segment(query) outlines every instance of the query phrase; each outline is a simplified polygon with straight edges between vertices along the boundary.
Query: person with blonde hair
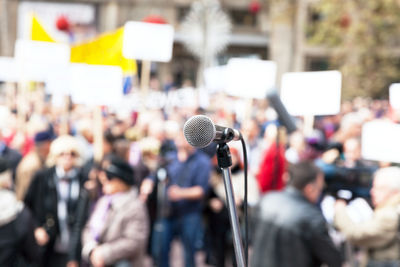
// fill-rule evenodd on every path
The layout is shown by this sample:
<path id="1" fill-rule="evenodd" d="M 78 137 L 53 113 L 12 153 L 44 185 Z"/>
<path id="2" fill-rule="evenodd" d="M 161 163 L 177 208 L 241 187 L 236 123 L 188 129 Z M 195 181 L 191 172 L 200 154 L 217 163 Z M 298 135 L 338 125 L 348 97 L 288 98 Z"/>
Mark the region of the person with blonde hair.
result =
<path id="1" fill-rule="evenodd" d="M 31 209 L 35 222 L 35 237 L 36 241 L 41 247 L 43 251 L 43 261 L 42 266 L 53 266 L 51 267 L 64 266 L 73 267 L 78 265 L 80 253 L 80 242 L 79 238 L 71 238 L 71 233 L 76 222 L 76 213 L 83 189 L 83 182 L 87 179 L 83 175 L 80 167 L 82 163 L 81 154 L 78 143 L 74 137 L 67 135 L 63 135 L 54 140 L 51 145 L 47 163 L 49 167 L 41 170 L 36 173 L 29 188 L 25 198 L 25 204 Z"/>

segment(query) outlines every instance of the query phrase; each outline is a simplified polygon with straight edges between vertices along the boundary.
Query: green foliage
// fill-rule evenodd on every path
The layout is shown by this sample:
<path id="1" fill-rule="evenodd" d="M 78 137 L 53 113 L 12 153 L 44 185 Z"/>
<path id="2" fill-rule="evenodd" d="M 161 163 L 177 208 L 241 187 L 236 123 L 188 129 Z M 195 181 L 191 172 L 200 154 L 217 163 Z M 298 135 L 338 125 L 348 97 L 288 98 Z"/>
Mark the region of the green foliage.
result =
<path id="1" fill-rule="evenodd" d="M 342 71 L 343 77 L 343 94 L 345 98 L 351 98 L 357 96 L 381 97 L 387 95 L 388 86 L 391 82 L 400 81 L 400 1 L 396 0 L 321 0 L 311 7 L 309 12 L 313 17 L 306 30 L 308 41 L 310 45 L 325 45 L 333 48 L 332 65 Z"/>

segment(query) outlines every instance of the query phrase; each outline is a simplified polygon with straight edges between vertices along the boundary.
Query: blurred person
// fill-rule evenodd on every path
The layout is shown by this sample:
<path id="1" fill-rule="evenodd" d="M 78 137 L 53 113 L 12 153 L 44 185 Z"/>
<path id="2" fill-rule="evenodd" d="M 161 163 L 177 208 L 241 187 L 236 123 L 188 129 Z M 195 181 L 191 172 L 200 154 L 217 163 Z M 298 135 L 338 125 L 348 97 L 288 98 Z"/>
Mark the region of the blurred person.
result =
<path id="1" fill-rule="evenodd" d="M 26 195 L 24 202 L 31 211 L 35 220 L 35 238 L 37 243 L 41 246 L 43 253 L 43 259 L 42 266 L 56 267 L 57 266 L 78 266 L 79 256 L 79 243 L 72 243 L 70 239 L 72 230 L 76 221 L 76 216 L 77 208 L 81 200 L 81 193 L 83 189 L 83 184 L 87 177 L 84 177 L 80 168 L 82 161 L 78 144 L 74 137 L 67 135 L 63 135 L 54 140 L 50 147 L 50 152 L 47 163 L 51 167 L 39 170 L 34 176 Z"/>
<path id="2" fill-rule="evenodd" d="M 203 228 L 201 215 L 203 206 L 203 201 L 208 189 L 208 184 L 210 176 L 211 164 L 209 157 L 201 151 L 195 149 L 186 142 L 182 130 L 175 137 L 175 144 L 178 150 L 170 153 L 166 156 L 168 159 L 165 166 L 166 174 L 168 181 L 166 192 L 166 201 L 169 205 L 169 212 L 164 211 L 164 215 L 160 220 L 158 225 L 162 230 L 155 234 L 153 238 L 154 243 L 153 256 L 158 267 L 170 267 L 169 256 L 172 240 L 178 236 L 182 240 L 184 251 L 184 261 L 186 267 L 190 267 L 195 266 L 194 256 L 196 251 Z M 158 175 L 154 174 L 151 177 L 144 180 L 141 187 L 141 194 L 146 198 L 152 191 Z"/>
<path id="3" fill-rule="evenodd" d="M 4 158 L 0 157 L 0 241 L 0 266 L 18 266 L 24 262 L 34 264 L 39 262 L 39 248 L 35 241 L 34 234 L 33 219 L 29 210 L 24 206 L 22 202 L 18 201 L 13 191 L 11 191 L 12 183 L 12 175 L 7 162 Z"/>
<path id="4" fill-rule="evenodd" d="M 79 146 L 83 149 L 81 149 L 83 154 L 82 155 L 83 161 L 86 162 L 92 158 L 94 153 L 93 150 L 93 143 L 94 139 L 93 134 L 93 121 L 88 118 L 84 118 L 86 119 L 81 119 L 77 121 L 76 126 L 76 132 L 75 137 L 79 143 Z"/>
<path id="5" fill-rule="evenodd" d="M 113 266 L 114 267 L 143 266 L 143 261 L 149 229 L 148 228 L 148 218 L 146 209 L 143 203 L 138 199 L 138 191 L 134 183 L 134 171 L 128 163 L 123 159 L 115 155 L 107 155 L 102 163 L 99 177 L 102 184 L 104 195 L 98 202 L 82 234 L 83 245 L 82 254 L 83 258 L 95 267 Z"/>
<path id="6" fill-rule="evenodd" d="M 372 203 L 375 208 L 372 216 L 369 220 L 358 222 L 353 221 L 347 212 L 346 208 L 347 204 L 344 200 L 337 200 L 335 206 L 335 215 L 334 219 L 335 225 L 345 236 L 348 241 L 352 244 L 367 250 L 368 256 L 368 267 L 389 267 L 400 266 L 400 253 L 399 224 L 400 190 L 400 167 L 387 167 L 377 170 L 374 176 L 373 185 L 371 191 Z"/>
<path id="7" fill-rule="evenodd" d="M 142 151 L 137 151 L 138 153 L 137 158 L 134 163 L 134 164 L 131 163 L 130 157 L 132 152 L 134 151 L 133 148 L 132 142 L 125 139 L 120 139 L 115 142 L 114 147 L 115 154 L 126 161 L 135 169 L 134 176 L 135 185 L 140 188 L 140 186 L 144 178 L 148 176 L 150 172 L 149 168 L 144 164 L 143 159 Z"/>
<path id="8" fill-rule="evenodd" d="M 286 150 L 285 153 L 285 157 L 288 162 L 292 164 L 298 163 L 304 156 L 306 149 L 306 141 L 303 133 L 299 131 L 295 131 L 297 132 L 292 133 L 289 138 L 289 146 Z"/>
<path id="9" fill-rule="evenodd" d="M 50 145 L 53 138 L 53 134 L 49 130 L 36 133 L 34 137 L 34 148 L 27 155 L 23 157 L 17 168 L 16 173 L 16 184 L 15 189 L 16 195 L 18 200 L 23 200 L 25 196 L 26 192 L 29 187 L 34 174 L 45 166 L 45 163 L 50 150 Z"/>
<path id="10" fill-rule="evenodd" d="M 258 206 L 256 213 L 256 221 L 254 235 L 253 252 L 251 264 L 252 267 L 266 266 L 283 267 L 305 267 L 320 266 L 324 264 L 330 267 L 335 266 L 339 267 L 342 263 L 341 257 L 339 252 L 334 245 L 328 233 L 327 225 L 321 211 L 316 204 L 322 191 L 324 184 L 323 173 L 310 161 L 303 161 L 290 166 L 289 171 L 290 178 L 288 187 L 282 192 L 272 192 L 263 196 Z"/>
<path id="11" fill-rule="evenodd" d="M 260 127 L 255 119 L 251 119 L 242 123 L 241 132 L 246 141 L 248 157 L 249 172 L 255 175 L 257 174 L 261 159 L 262 148 L 261 147 L 262 139 L 260 136 Z"/>
<path id="12" fill-rule="evenodd" d="M 339 143 L 330 145 L 326 151 L 324 151 L 320 158 L 316 159 L 315 162 L 323 171 L 325 175 L 325 179 L 327 187 L 325 191 L 330 194 L 336 195 L 339 190 L 349 190 L 352 194 L 351 198 L 360 197 L 370 200 L 370 194 L 369 194 L 372 178 L 372 174 L 377 168 L 375 163 L 364 160 L 361 155 L 361 142 L 359 138 L 352 138 L 345 139 L 343 145 Z"/>
<path id="13" fill-rule="evenodd" d="M 206 241 L 209 245 L 206 245 L 208 255 L 207 256 L 209 264 L 219 267 L 224 267 L 226 260 L 226 254 L 232 255 L 233 262 L 235 261 L 233 254 L 233 243 L 227 240 L 232 240 L 231 232 L 231 228 L 226 198 L 225 187 L 221 169 L 216 165 L 210 179 L 210 190 L 207 195 L 205 213 L 207 218 L 206 223 Z M 234 147 L 230 147 L 232 163 L 230 168 L 232 185 L 234 193 L 235 203 L 238 211 L 239 220 L 243 220 L 244 196 L 244 177 L 243 162 L 239 153 L 240 150 Z M 251 208 L 255 206 L 259 200 L 260 193 L 258 187 L 255 177 L 250 175 L 248 178 L 248 199 L 249 215 L 251 218 Z"/>
<path id="14" fill-rule="evenodd" d="M 285 151 L 285 139 L 282 133 L 283 133 L 276 125 L 271 124 L 266 128 L 264 141 L 266 145 L 262 154 L 259 167 L 256 176 L 258 182 L 259 188 L 261 193 L 265 193 L 272 190 L 280 190 L 284 188 L 285 184 L 284 177 L 284 173 L 286 168 Z"/>
<path id="15" fill-rule="evenodd" d="M 102 153 L 103 157 L 107 155 L 112 153 L 114 150 L 114 145 L 117 139 L 112 134 L 111 132 L 108 128 L 103 134 Z M 90 159 L 86 161 L 82 168 L 83 177 L 90 177 L 90 173 L 92 172 L 93 174 L 97 172 L 99 163 L 95 161 L 94 154 Z M 94 183 L 95 179 L 89 179 L 89 180 L 85 182 L 85 187 L 89 187 L 90 188 L 96 185 Z"/>
<path id="16" fill-rule="evenodd" d="M 332 136 L 332 140 L 343 144 L 346 139 L 353 138 L 360 138 L 361 136 L 362 125 L 364 122 L 363 118 L 359 113 L 355 112 L 351 112 L 343 116 L 340 123 L 340 126 L 337 132 Z"/>
<path id="17" fill-rule="evenodd" d="M 13 149 L 7 144 L 6 140 L 3 135 L 3 129 L 0 129 L 0 156 L 6 159 L 12 171 L 13 183 L 15 182 L 16 174 L 16 169 L 18 165 L 22 158 L 22 154 L 18 151 L 14 149 Z"/>
<path id="18" fill-rule="evenodd" d="M 165 78 L 163 85 L 163 90 L 166 94 L 167 93 L 170 91 L 176 90 L 176 85 L 174 81 L 174 79 L 172 75 L 167 75 Z"/>

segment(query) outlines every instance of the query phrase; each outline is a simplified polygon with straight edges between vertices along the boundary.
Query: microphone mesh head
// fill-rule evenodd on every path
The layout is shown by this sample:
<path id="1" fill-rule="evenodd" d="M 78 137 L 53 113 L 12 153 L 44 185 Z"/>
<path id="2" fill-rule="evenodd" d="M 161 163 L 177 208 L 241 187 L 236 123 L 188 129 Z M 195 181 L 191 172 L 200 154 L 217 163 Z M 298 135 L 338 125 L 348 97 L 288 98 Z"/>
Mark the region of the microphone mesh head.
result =
<path id="1" fill-rule="evenodd" d="M 211 119 L 206 116 L 202 115 L 198 115 L 190 118 L 184 125 L 183 129 L 184 135 L 186 139 L 189 144 L 195 147 L 202 148 L 207 146 L 214 140 L 216 133 L 215 126 Z"/>

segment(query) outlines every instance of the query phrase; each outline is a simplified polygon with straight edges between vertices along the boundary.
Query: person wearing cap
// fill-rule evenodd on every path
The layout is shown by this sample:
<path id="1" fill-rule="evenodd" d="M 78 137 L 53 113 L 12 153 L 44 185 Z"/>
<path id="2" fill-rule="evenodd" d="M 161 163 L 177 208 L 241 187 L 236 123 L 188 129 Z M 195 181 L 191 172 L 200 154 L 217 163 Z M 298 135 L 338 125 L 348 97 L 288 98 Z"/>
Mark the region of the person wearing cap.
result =
<path id="1" fill-rule="evenodd" d="M 28 154 L 23 157 L 21 161 L 17 167 L 16 174 L 16 182 L 15 189 L 16 195 L 18 200 L 23 200 L 25 196 L 27 190 L 35 173 L 44 167 L 46 160 L 50 150 L 50 145 L 53 139 L 53 134 L 48 130 L 36 133 L 34 137 L 34 148 Z"/>
<path id="2" fill-rule="evenodd" d="M 29 210 L 23 204 L 23 203 L 17 200 L 14 192 L 10 190 L 12 186 L 12 173 L 5 158 L 0 157 L 0 239 L 0 266 L 16 266 L 24 261 L 27 263 L 37 263 L 39 260 L 39 248 L 36 243 L 34 236 L 33 219 Z"/>
<path id="3" fill-rule="evenodd" d="M 98 175 L 102 184 L 104 196 L 100 198 L 83 231 L 82 236 L 83 244 L 82 255 L 84 260 L 91 263 L 95 267 L 111 266 L 115 267 L 136 266 L 144 266 L 143 262 L 146 249 L 149 230 L 149 226 L 147 210 L 144 203 L 138 197 L 138 191 L 135 185 L 134 178 L 134 171 L 128 163 L 123 159 L 115 155 L 111 154 L 104 159 L 101 165 L 102 169 Z"/>
<path id="4" fill-rule="evenodd" d="M 60 266 L 77 267 L 80 259 L 79 243 L 71 242 L 71 234 L 77 222 L 77 207 L 79 207 L 82 200 L 83 184 L 87 178 L 83 176 L 80 166 L 82 162 L 79 146 L 75 138 L 69 135 L 63 135 L 54 140 L 50 147 L 50 152 L 47 161 L 47 165 L 52 167 L 39 170 L 34 176 L 26 194 L 24 201 L 27 206 L 31 209 L 35 222 L 35 236 L 37 243 L 41 246 L 43 253 L 43 261 L 41 266 L 48 267 L 55 267 Z"/>

